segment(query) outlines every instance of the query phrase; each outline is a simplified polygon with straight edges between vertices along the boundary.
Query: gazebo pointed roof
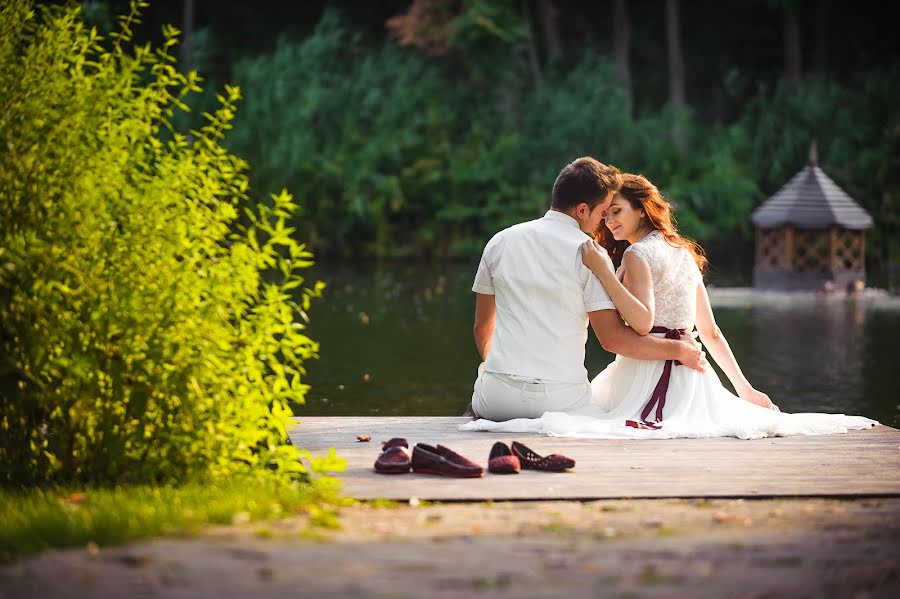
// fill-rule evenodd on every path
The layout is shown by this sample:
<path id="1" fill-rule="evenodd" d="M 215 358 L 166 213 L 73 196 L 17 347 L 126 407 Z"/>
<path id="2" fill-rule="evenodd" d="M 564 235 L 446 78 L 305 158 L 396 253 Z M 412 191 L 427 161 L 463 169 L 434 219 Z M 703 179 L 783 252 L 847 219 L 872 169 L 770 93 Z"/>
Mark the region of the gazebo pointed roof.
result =
<path id="1" fill-rule="evenodd" d="M 753 223 L 759 228 L 774 228 L 788 225 L 798 228 L 820 229 L 835 226 L 847 229 L 867 229 L 873 227 L 873 220 L 867 212 L 816 165 L 815 152 L 814 147 L 811 153 L 811 163 L 793 177 L 767 201 L 755 209 L 751 217 Z"/>

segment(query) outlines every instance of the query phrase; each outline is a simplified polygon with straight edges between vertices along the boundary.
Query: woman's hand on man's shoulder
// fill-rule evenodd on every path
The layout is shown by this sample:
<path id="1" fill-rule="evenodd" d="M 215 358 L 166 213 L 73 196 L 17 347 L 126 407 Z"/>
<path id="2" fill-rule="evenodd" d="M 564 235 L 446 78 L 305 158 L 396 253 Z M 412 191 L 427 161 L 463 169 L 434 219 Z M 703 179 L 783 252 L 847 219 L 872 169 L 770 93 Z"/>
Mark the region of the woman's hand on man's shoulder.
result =
<path id="1" fill-rule="evenodd" d="M 612 272 L 611 262 L 608 256 L 607 251 L 594 240 L 587 240 L 581 245 L 582 260 L 585 266 L 587 266 L 590 270 L 596 274 L 605 270 Z"/>

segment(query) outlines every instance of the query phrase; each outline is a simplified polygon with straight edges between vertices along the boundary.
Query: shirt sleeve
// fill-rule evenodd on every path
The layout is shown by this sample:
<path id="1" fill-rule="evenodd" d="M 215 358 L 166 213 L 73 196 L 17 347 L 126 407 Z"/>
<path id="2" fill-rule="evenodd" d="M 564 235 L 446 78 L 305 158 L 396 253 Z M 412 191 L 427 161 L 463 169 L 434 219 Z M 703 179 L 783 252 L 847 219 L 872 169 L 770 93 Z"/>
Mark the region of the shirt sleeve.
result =
<path id="1" fill-rule="evenodd" d="M 499 232 L 487 244 L 483 252 L 475 278 L 472 289 L 473 292 L 489 295 L 495 295 L 493 281 L 492 266 L 495 266 L 498 258 L 497 252 L 500 238 Z"/>
<path id="2" fill-rule="evenodd" d="M 490 268 L 483 254 L 480 262 L 476 274 L 472 289 L 473 292 L 489 295 L 494 295 L 495 293 Z"/>
<path id="3" fill-rule="evenodd" d="M 583 294 L 586 312 L 591 312 L 601 310 L 614 310 L 616 309 L 608 294 L 596 276 L 588 270 L 588 275 Z M 607 255 L 606 260 L 608 261 L 610 269 L 614 270 L 611 259 Z"/>

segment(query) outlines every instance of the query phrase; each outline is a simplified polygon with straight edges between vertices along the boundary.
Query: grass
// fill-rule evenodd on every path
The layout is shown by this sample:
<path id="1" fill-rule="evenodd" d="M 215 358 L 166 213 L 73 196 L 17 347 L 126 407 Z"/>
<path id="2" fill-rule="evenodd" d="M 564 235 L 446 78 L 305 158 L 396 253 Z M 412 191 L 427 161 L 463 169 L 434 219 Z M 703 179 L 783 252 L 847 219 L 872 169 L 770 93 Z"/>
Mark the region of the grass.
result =
<path id="1" fill-rule="evenodd" d="M 0 489 L 0 560 L 9 561 L 53 548 L 95 545 L 106 546 L 144 538 L 167 535 L 185 535 L 195 533 L 205 525 L 238 524 L 302 513 L 307 515 L 311 526 L 337 527 L 336 507 L 348 501 L 340 498 L 334 485 L 326 483 L 301 484 L 283 482 L 268 476 L 254 477 L 247 476 L 216 483 L 194 482 L 178 486 L 139 485 L 104 488 L 55 487 L 18 490 Z"/>

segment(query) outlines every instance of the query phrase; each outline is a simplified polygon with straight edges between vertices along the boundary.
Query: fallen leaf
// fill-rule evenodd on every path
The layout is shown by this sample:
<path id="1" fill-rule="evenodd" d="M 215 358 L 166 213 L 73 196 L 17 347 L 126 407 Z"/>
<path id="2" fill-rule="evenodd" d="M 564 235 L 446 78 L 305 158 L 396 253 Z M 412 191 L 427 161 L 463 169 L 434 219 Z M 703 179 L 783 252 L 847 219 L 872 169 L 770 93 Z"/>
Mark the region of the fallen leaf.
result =
<path id="1" fill-rule="evenodd" d="M 753 523 L 750 518 L 746 516 L 742 516 L 721 512 L 717 512 L 713 517 L 714 522 L 722 524 L 723 523 L 730 523 L 741 524 L 744 526 L 749 526 Z"/>
<path id="2" fill-rule="evenodd" d="M 367 442 L 371 441 L 371 436 L 367 435 L 357 435 L 356 438 L 358 442 Z"/>
<path id="3" fill-rule="evenodd" d="M 87 495 L 83 493 L 72 493 L 66 498 L 62 498 L 58 501 L 64 506 L 74 506 L 79 504 L 83 502 L 87 499 Z"/>

